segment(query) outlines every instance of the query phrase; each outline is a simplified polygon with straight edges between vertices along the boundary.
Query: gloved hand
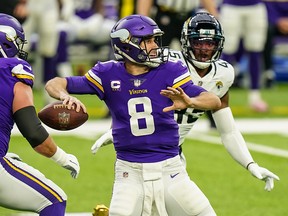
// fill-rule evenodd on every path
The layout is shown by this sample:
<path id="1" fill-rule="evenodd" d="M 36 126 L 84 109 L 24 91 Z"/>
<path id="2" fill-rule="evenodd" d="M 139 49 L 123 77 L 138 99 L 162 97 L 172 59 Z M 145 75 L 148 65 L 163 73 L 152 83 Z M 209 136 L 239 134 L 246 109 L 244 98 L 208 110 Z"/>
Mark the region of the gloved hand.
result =
<path id="1" fill-rule="evenodd" d="M 19 155 L 15 154 L 16 153 L 7 152 L 5 156 L 6 157 L 14 159 L 19 161 L 23 161 L 22 160 Z"/>
<path id="2" fill-rule="evenodd" d="M 114 143 L 113 142 L 112 129 L 110 129 L 105 133 L 98 139 L 97 139 L 91 148 L 91 152 L 94 154 L 98 151 L 100 147 L 110 144 Z"/>
<path id="3" fill-rule="evenodd" d="M 280 180 L 279 177 L 267 169 L 262 167 L 259 167 L 257 163 L 251 163 L 248 167 L 248 169 L 253 176 L 261 180 L 265 181 L 265 190 L 270 191 L 274 188 L 274 179 L 279 180 Z"/>
<path id="4" fill-rule="evenodd" d="M 71 171 L 71 175 L 73 178 L 77 178 L 79 174 L 80 170 L 80 166 L 78 161 L 76 157 L 74 155 L 70 154 L 68 154 L 61 149 L 62 148 L 57 147 L 57 151 L 56 152 L 51 158 L 53 160 L 58 164 L 64 168 L 69 170 Z"/>

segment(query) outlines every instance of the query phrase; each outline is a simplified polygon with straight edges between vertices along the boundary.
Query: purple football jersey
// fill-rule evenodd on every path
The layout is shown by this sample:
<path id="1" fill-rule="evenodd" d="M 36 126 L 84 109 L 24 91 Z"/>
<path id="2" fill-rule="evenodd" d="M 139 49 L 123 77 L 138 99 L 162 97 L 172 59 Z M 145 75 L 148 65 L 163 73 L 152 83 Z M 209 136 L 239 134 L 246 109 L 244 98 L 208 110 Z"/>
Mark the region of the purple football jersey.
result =
<path id="1" fill-rule="evenodd" d="M 227 4 L 239 6 L 248 6 L 257 4 L 262 2 L 262 0 L 223 0 L 222 4 L 223 2 L 223 4 Z"/>
<path id="2" fill-rule="evenodd" d="M 67 78 L 68 84 L 67 89 L 70 94 L 96 94 L 100 99 L 104 100 L 111 113 L 114 145 L 117 153 L 117 158 L 132 162 L 138 162 L 142 163 L 149 162 L 158 162 L 178 155 L 179 149 L 178 145 L 179 141 L 178 126 L 173 117 L 174 112 L 163 113 L 163 108 L 172 105 L 172 101 L 168 98 L 160 95 L 160 91 L 170 86 L 176 88 L 181 86 L 188 95 L 192 97 L 198 95 L 205 90 L 202 88 L 192 84 L 191 78 L 187 68 L 179 62 L 174 62 L 170 61 L 144 74 L 136 76 L 127 73 L 123 62 L 109 61 L 96 64 L 85 76 L 79 77 L 71 77 Z"/>
<path id="3" fill-rule="evenodd" d="M 14 124 L 12 109 L 13 102 L 14 96 L 14 85 L 20 81 L 32 87 L 33 85 L 34 76 L 30 65 L 25 61 L 18 58 L 0 58 L 0 129 L 1 127 L 0 134 L 0 156 L 3 157 L 8 150 L 8 146 L 12 129 Z"/>

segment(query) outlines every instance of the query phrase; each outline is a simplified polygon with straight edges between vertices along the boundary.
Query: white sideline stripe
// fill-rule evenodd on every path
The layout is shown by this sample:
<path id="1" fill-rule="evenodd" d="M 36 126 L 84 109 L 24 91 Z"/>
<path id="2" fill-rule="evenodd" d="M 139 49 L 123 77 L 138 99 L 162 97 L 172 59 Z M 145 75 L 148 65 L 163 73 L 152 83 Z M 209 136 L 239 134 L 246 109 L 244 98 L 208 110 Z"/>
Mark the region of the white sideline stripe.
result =
<path id="1" fill-rule="evenodd" d="M 248 142 L 246 142 L 247 146 L 249 149 L 254 151 L 263 153 L 271 155 L 279 156 L 281 157 L 288 158 L 288 150 L 284 150 L 272 147 L 262 145 Z M 188 134 L 188 138 L 195 140 L 203 141 L 212 144 L 222 145 L 221 138 L 205 134 L 197 133 L 197 136 L 196 136 L 192 134 Z"/>

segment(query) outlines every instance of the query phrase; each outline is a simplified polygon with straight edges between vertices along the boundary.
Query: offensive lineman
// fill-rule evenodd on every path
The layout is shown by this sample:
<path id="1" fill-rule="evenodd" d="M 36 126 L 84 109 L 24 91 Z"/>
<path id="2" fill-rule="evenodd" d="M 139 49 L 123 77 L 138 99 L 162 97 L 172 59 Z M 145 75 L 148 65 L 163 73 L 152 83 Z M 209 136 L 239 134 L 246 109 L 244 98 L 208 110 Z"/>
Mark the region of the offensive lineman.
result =
<path id="1" fill-rule="evenodd" d="M 21 133 L 27 140 L 33 149 L 40 154 L 51 159 L 61 166 L 69 170 L 73 178 L 77 178 L 80 168 L 77 158 L 73 155 L 65 153 L 62 149 L 58 147 L 51 137 L 42 125 L 37 116 L 33 102 L 33 94 L 32 89 L 34 78 L 34 74 L 30 65 L 25 61 L 28 54 L 23 50 L 23 46 L 26 42 L 23 29 L 19 22 L 13 17 L 6 14 L 0 13 L 0 111 L 1 109 L 0 121 L 0 206 L 11 209 L 34 212 L 42 216 L 64 216 L 65 214 L 67 196 L 63 190 L 53 182 L 45 177 L 41 172 L 21 161 L 18 155 L 11 153 L 6 154 L 8 150 L 9 146 L 11 131 L 15 123 Z"/>
<path id="2" fill-rule="evenodd" d="M 197 13 L 195 16 L 191 17 L 184 23 L 181 35 L 181 45 L 182 51 L 170 51 L 170 58 L 175 60 L 180 59 L 187 65 L 194 84 L 201 86 L 207 90 L 216 94 L 221 100 L 221 108 L 213 111 L 213 117 L 225 148 L 234 159 L 245 168 L 249 170 L 251 174 L 257 178 L 266 182 L 265 190 L 270 191 L 274 188 L 274 179 L 278 180 L 280 178 L 265 168 L 259 167 L 250 154 L 243 137 L 237 128 L 229 104 L 229 89 L 234 80 L 234 68 L 228 63 L 219 59 L 224 45 L 224 37 L 222 31 L 221 24 L 214 17 L 207 13 Z M 186 164 L 185 158 L 181 148 L 186 136 L 190 131 L 197 120 L 204 112 L 199 110 L 189 108 L 179 111 L 175 110 L 175 119 L 179 126 L 181 160 Z M 111 143 L 113 139 L 111 129 L 98 139 L 90 150 L 95 154 L 100 147 Z"/>

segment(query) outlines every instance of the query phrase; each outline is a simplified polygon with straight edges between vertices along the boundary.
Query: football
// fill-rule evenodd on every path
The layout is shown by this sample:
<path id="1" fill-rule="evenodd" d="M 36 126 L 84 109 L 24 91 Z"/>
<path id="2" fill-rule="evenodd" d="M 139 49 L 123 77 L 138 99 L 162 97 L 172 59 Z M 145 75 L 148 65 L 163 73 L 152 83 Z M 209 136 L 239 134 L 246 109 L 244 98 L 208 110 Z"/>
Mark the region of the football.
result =
<path id="1" fill-rule="evenodd" d="M 88 114 L 84 113 L 82 109 L 78 112 L 76 112 L 76 105 L 72 105 L 72 109 L 68 109 L 68 106 L 63 104 L 62 101 L 57 101 L 47 105 L 41 110 L 38 112 L 38 116 L 41 121 L 46 125 L 54 129 L 63 131 L 75 129 L 85 123 L 88 119 Z"/>

